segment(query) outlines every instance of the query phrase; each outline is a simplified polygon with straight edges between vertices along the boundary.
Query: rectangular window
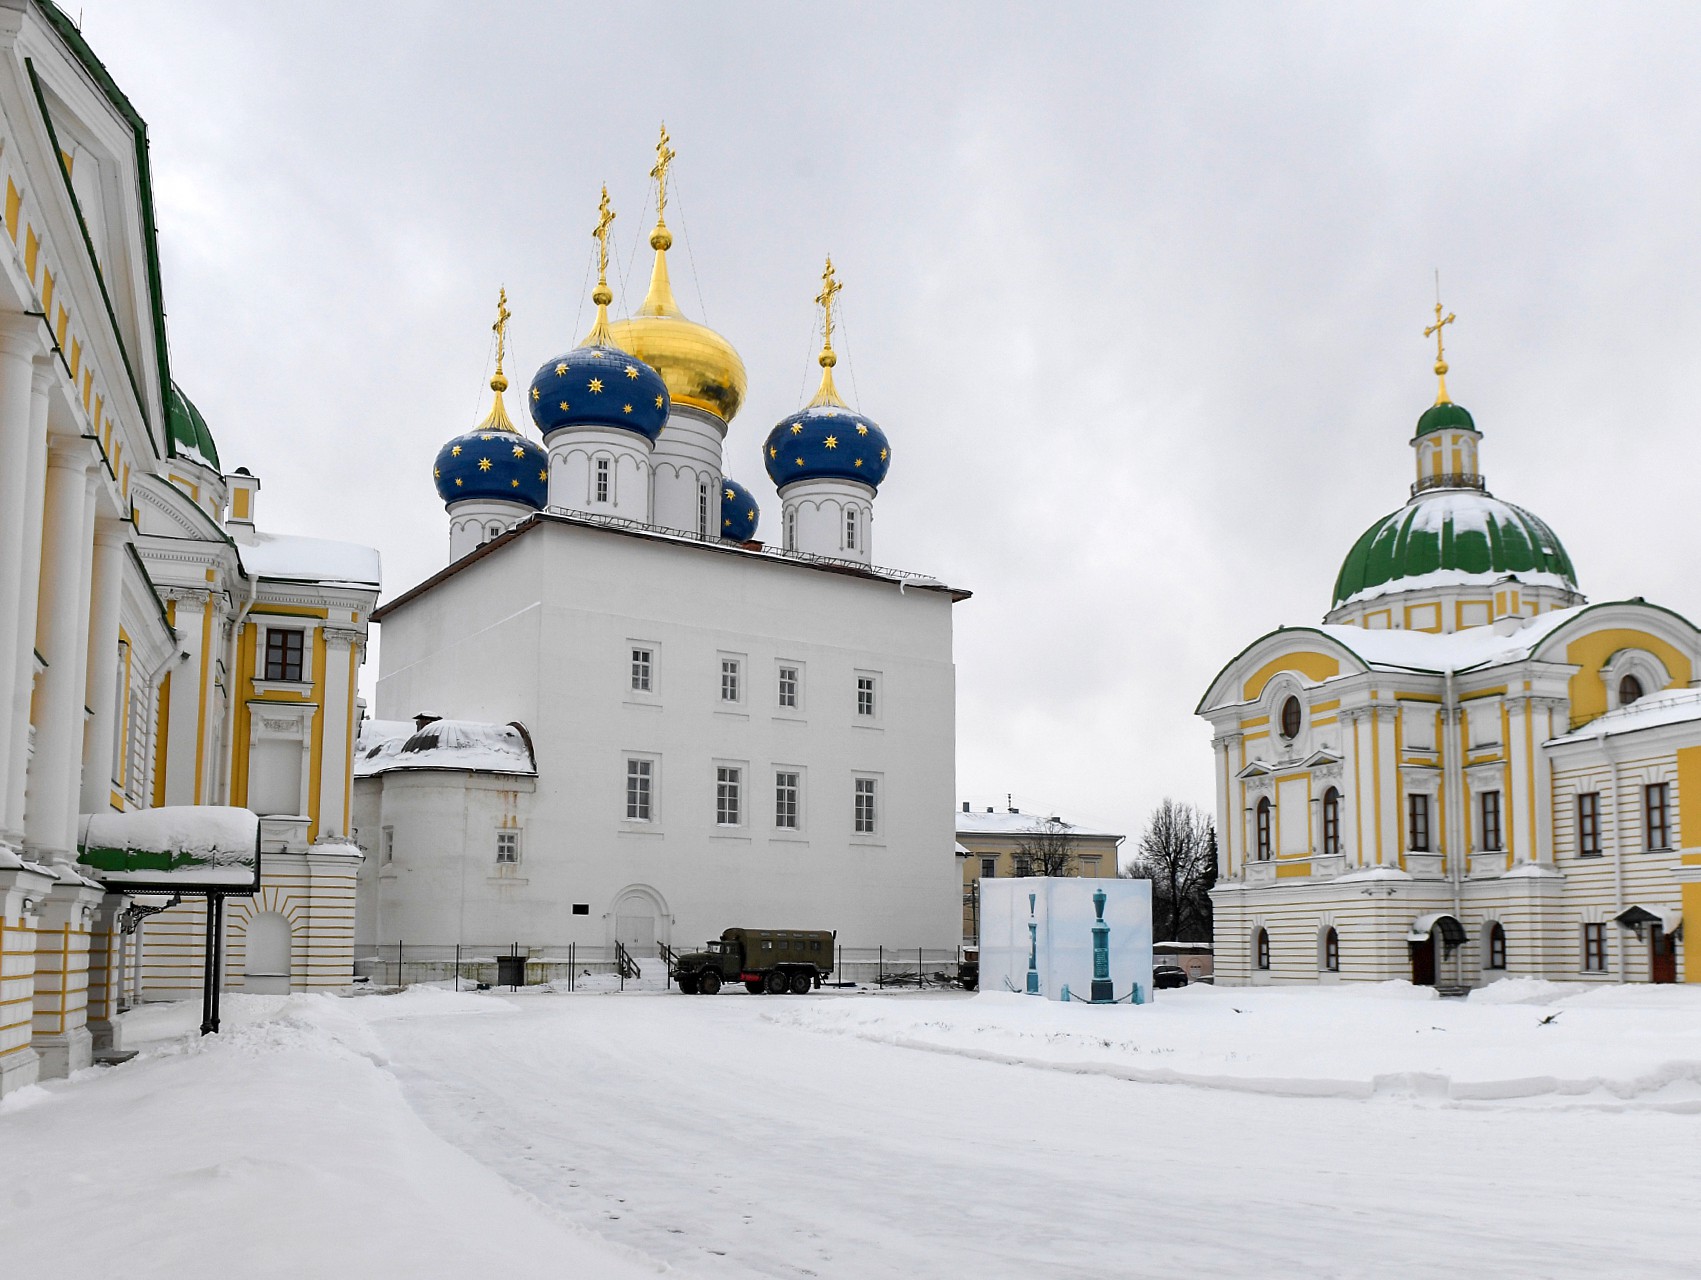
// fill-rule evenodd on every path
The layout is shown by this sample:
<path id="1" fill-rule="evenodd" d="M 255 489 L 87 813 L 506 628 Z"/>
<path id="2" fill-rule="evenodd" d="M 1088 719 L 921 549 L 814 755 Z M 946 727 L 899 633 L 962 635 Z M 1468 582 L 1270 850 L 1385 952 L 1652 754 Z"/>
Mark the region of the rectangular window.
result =
<path id="1" fill-rule="evenodd" d="M 856 681 L 856 708 L 858 716 L 873 718 L 876 712 L 876 682 L 873 676 L 857 676 Z"/>
<path id="2" fill-rule="evenodd" d="M 796 550 L 797 538 L 797 515 L 796 508 L 788 506 L 785 512 L 784 531 L 785 549 L 789 551 Z"/>
<path id="3" fill-rule="evenodd" d="M 519 860 L 519 832 L 515 830 L 499 830 L 496 834 L 496 863 L 501 864 L 516 864 Z"/>
<path id="4" fill-rule="evenodd" d="M 1644 786 L 1644 809 L 1646 844 L 1647 850 L 1670 850 L 1671 844 L 1669 794 L 1669 784 L 1661 782 Z"/>
<path id="5" fill-rule="evenodd" d="M 1497 790 L 1480 792 L 1479 801 L 1481 825 L 1482 846 L 1485 851 L 1498 851 L 1503 849 L 1501 823 L 1501 793 Z"/>
<path id="6" fill-rule="evenodd" d="M 783 708 L 797 709 L 799 694 L 799 669 L 794 666 L 781 666 L 778 670 L 778 705 Z"/>
<path id="7" fill-rule="evenodd" d="M 1578 852 L 1580 856 L 1600 856 L 1602 852 L 1600 822 L 1600 793 L 1591 791 L 1577 795 L 1577 828 Z"/>
<path id="8" fill-rule="evenodd" d="M 877 780 L 870 778 L 857 778 L 854 784 L 854 830 L 856 834 L 871 835 L 877 832 Z"/>
<path id="9" fill-rule="evenodd" d="M 628 821 L 652 822 L 653 762 L 645 759 L 628 759 L 626 763 L 626 817 Z"/>
<path id="10" fill-rule="evenodd" d="M 735 703 L 741 701 L 740 678 L 740 663 L 738 659 L 722 658 L 720 665 L 720 694 L 722 702 Z"/>
<path id="11" fill-rule="evenodd" d="M 778 771 L 775 775 L 775 827 L 786 830 L 797 830 L 799 826 L 800 775 L 794 771 Z"/>
<path id="12" fill-rule="evenodd" d="M 380 862 L 389 863 L 393 858 L 394 832 L 392 827 L 383 827 L 380 833 Z"/>
<path id="13" fill-rule="evenodd" d="M 1421 794 L 1410 794 L 1408 798 L 1408 850 L 1415 852 L 1428 852 L 1430 848 L 1430 817 L 1429 796 Z"/>
<path id="14" fill-rule="evenodd" d="M 611 471 L 610 460 L 606 458 L 598 458 L 595 465 L 595 477 L 594 500 L 599 503 L 606 503 L 610 501 L 611 478 Z"/>
<path id="15" fill-rule="evenodd" d="M 723 826 L 736 826 L 741 824 L 741 768 L 719 765 L 716 770 L 716 823 Z"/>
<path id="16" fill-rule="evenodd" d="M 709 528 L 709 490 L 707 482 L 700 481 L 698 487 L 698 534 L 707 535 Z"/>
<path id="17" fill-rule="evenodd" d="M 859 516 L 858 509 L 853 506 L 846 509 L 845 514 L 845 547 L 849 550 L 857 550 L 859 543 Z"/>
<path id="18" fill-rule="evenodd" d="M 631 651 L 631 687 L 632 691 L 648 693 L 653 691 L 653 650 L 634 647 Z"/>
<path id="19" fill-rule="evenodd" d="M 980 859 L 981 865 L 981 878 L 996 878 L 996 872 L 997 862 L 996 857 L 984 857 Z"/>
<path id="20" fill-rule="evenodd" d="M 268 628 L 266 632 L 265 679 L 269 681 L 301 682 L 303 678 L 304 631 L 297 629 L 284 629 Z"/>
<path id="21" fill-rule="evenodd" d="M 1582 926 L 1583 932 L 1583 967 L 1585 971 L 1602 972 L 1606 971 L 1605 946 L 1605 925 L 1601 923 L 1587 923 Z"/>

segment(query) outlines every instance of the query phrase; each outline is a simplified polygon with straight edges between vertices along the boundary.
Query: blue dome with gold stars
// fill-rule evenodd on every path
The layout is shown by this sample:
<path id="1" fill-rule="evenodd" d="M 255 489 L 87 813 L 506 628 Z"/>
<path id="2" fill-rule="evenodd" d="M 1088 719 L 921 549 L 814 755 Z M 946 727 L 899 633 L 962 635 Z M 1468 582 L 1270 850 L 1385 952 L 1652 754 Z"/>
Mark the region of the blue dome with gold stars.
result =
<path id="1" fill-rule="evenodd" d="M 722 486 L 721 516 L 722 522 L 721 535 L 723 539 L 738 542 L 745 542 L 754 539 L 761 509 L 747 488 L 735 481 L 723 477 Z"/>
<path id="2" fill-rule="evenodd" d="M 527 395 L 532 418 L 547 441 L 554 432 L 576 426 L 603 426 L 629 430 L 653 442 L 659 434 L 672 406 L 664 379 L 648 364 L 614 346 L 599 344 L 580 346 L 544 364 L 534 377 Z"/>
<path id="3" fill-rule="evenodd" d="M 522 503 L 536 510 L 547 504 L 549 457 L 544 448 L 513 429 L 477 429 L 447 442 L 437 454 L 433 476 L 438 494 L 446 505 L 469 499 L 498 499 Z"/>
<path id="4" fill-rule="evenodd" d="M 763 458 L 768 474 L 778 488 L 804 479 L 839 478 L 859 481 L 877 490 L 890 468 L 890 444 L 884 431 L 873 421 L 841 404 L 814 404 L 776 423 L 763 445 Z"/>

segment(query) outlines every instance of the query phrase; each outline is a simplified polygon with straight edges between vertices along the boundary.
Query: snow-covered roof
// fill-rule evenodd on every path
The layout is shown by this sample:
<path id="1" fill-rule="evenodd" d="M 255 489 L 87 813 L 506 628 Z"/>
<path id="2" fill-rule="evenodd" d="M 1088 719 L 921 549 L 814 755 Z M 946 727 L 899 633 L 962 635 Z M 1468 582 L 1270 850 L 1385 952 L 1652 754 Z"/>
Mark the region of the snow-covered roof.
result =
<path id="1" fill-rule="evenodd" d="M 1042 829 L 1051 819 L 1052 815 L 1027 813 L 1006 809 L 976 809 L 971 806 L 970 812 L 964 812 L 959 808 L 954 815 L 957 834 L 962 835 L 995 835 L 1012 836 L 1031 835 Z M 1078 837 L 1122 838 L 1120 833 L 1093 830 L 1063 821 L 1062 826 L 1068 835 Z"/>
<path id="2" fill-rule="evenodd" d="M 259 848 L 259 819 L 245 807 L 209 806 L 173 806 L 124 812 L 81 815 L 78 830 L 78 864 L 111 886 L 251 886 L 257 883 Z"/>
<path id="3" fill-rule="evenodd" d="M 353 769 L 355 777 L 369 777 L 397 770 L 451 770 L 536 776 L 537 769 L 529 737 L 518 723 L 496 724 L 437 718 L 419 727 L 412 721 L 367 720 L 362 722 L 356 745 Z"/>
<path id="4" fill-rule="evenodd" d="M 1373 668 L 1435 672 L 1459 672 L 1521 661 L 1529 657 L 1542 640 L 1586 609 L 1579 605 L 1540 614 L 1506 636 L 1491 626 L 1479 626 L 1449 633 L 1393 629 L 1372 629 L 1346 624 L 1320 624 L 1312 629 L 1343 645 Z"/>
<path id="5" fill-rule="evenodd" d="M 1479 572 L 1444 568 L 1417 575 L 1397 578 L 1357 592 L 1337 602 L 1334 608 L 1361 603 L 1387 595 L 1458 586 L 1480 586 L 1497 582 L 1509 575 L 1500 571 Z M 1562 575 L 1545 571 L 1521 570 L 1515 574 L 1519 586 L 1550 587 L 1574 592 L 1578 589 Z"/>
<path id="6" fill-rule="evenodd" d="M 1614 736 L 1668 725 L 1701 720 L 1701 689 L 1690 688 L 1664 691 L 1646 696 L 1627 706 L 1608 712 L 1573 731 L 1548 741 L 1549 746 L 1591 741 L 1601 736 Z"/>
<path id="7" fill-rule="evenodd" d="M 381 564 L 378 550 L 358 544 L 307 537 L 255 532 L 253 544 L 241 546 L 239 552 L 244 568 L 252 575 L 265 578 L 378 587 L 381 581 Z"/>

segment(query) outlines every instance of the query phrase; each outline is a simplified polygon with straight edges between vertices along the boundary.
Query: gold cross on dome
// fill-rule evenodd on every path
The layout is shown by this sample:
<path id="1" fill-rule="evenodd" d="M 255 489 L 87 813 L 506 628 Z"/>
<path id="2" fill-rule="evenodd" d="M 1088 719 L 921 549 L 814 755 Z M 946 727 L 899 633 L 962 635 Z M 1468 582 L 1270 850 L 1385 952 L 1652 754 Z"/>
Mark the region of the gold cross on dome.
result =
<path id="1" fill-rule="evenodd" d="M 499 300 L 497 318 L 492 327 L 497 339 L 496 370 L 497 375 L 502 375 L 505 352 L 505 338 L 507 324 L 511 314 L 506 305 L 505 285 L 499 289 Z"/>
<path id="2" fill-rule="evenodd" d="M 599 245 L 598 257 L 599 267 L 599 285 L 606 285 L 606 277 L 609 258 L 608 241 L 609 229 L 617 215 L 613 212 L 605 183 L 602 188 L 599 210 L 599 218 L 592 235 Z"/>
<path id="3" fill-rule="evenodd" d="M 1443 329 L 1447 325 L 1455 322 L 1456 316 L 1450 312 L 1443 317 L 1443 305 L 1439 300 L 1439 292 L 1435 309 L 1436 323 L 1426 327 L 1424 334 L 1426 338 L 1433 335 L 1437 344 L 1437 353 L 1434 371 L 1439 381 L 1437 404 L 1450 403 L 1445 384 L 1445 376 L 1449 368 L 1444 358 Z"/>
<path id="4" fill-rule="evenodd" d="M 844 286 L 837 281 L 835 271 L 829 254 L 822 274 L 823 286 L 821 293 L 814 299 L 824 310 L 824 348 L 830 350 L 833 327 L 833 306 L 836 295 Z"/>
<path id="5" fill-rule="evenodd" d="M 668 170 L 677 153 L 669 146 L 670 140 L 664 121 L 661 126 L 659 140 L 656 146 L 657 162 L 648 175 L 656 180 L 658 185 L 658 223 L 663 221 L 667 199 L 666 184 Z"/>

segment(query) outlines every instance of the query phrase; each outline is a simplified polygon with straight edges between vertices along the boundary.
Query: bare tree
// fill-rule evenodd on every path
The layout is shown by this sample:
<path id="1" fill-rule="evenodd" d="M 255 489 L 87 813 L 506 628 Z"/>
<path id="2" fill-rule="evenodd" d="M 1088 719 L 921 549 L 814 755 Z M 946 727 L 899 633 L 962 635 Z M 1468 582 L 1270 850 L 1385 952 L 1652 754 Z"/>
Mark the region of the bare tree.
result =
<path id="1" fill-rule="evenodd" d="M 1013 854 L 1017 875 L 1062 877 L 1076 875 L 1077 843 L 1072 826 L 1056 817 L 1039 820 L 1031 830 L 1021 834 Z"/>
<path id="2" fill-rule="evenodd" d="M 1201 809 L 1166 797 L 1151 815 L 1138 843 L 1136 857 L 1128 873 L 1132 877 L 1152 880 L 1154 937 L 1158 940 L 1210 941 L 1212 921 L 1209 891 L 1217 877 L 1217 841 L 1213 820 Z"/>

